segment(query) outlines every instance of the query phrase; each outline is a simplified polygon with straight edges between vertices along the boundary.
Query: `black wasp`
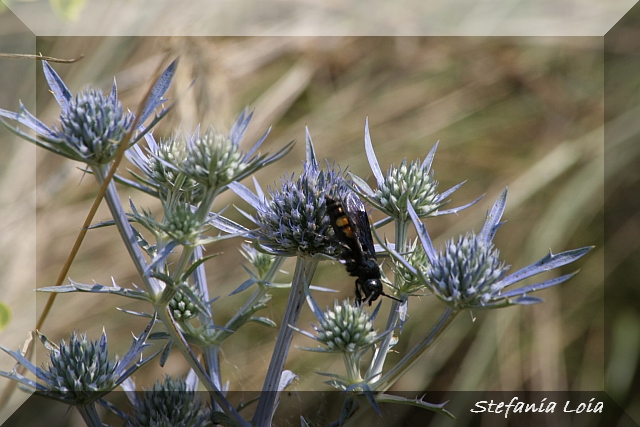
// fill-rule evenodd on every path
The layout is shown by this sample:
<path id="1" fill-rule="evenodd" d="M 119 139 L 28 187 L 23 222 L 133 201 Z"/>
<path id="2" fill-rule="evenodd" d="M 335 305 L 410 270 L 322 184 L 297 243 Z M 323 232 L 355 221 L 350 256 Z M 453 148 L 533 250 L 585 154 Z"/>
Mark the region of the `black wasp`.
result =
<path id="1" fill-rule="evenodd" d="M 350 275 L 356 277 L 356 304 L 360 305 L 364 301 L 370 304 L 381 295 L 396 299 L 384 293 L 381 280 L 381 273 L 376 258 L 375 250 L 368 217 L 364 205 L 358 196 L 352 192 L 348 192 L 342 201 L 325 194 L 328 215 L 337 240 L 343 247 L 343 251 L 340 257 Z"/>

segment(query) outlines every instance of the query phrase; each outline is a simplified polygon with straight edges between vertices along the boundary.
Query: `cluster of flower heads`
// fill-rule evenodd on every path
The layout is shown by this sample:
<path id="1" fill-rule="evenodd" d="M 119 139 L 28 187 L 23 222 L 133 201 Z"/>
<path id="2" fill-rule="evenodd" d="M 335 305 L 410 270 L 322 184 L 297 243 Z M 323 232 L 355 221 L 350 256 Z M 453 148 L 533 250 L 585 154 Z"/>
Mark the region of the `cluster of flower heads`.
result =
<path id="1" fill-rule="evenodd" d="M 164 220 L 157 223 L 150 213 L 134 211 L 133 218 L 154 233 L 159 241 L 167 237 L 174 242 L 164 247 L 163 258 L 179 243 L 186 246 L 198 246 L 214 241 L 201 236 L 212 224 L 251 238 L 266 255 L 247 245 L 244 255 L 256 268 L 260 278 L 275 265 L 273 255 L 309 257 L 339 257 L 344 248 L 335 238 L 328 215 L 325 196 L 342 200 L 348 192 L 355 191 L 375 208 L 389 216 L 385 221 L 413 222 L 418 232 L 418 240 L 409 246 L 409 255 L 400 254 L 392 248 L 387 249 L 395 260 L 396 292 L 402 297 L 427 289 L 454 310 L 499 307 L 515 304 L 533 304 L 542 300 L 528 294 L 567 281 L 574 273 L 508 291 L 509 286 L 537 274 L 575 261 L 589 251 L 589 247 L 548 255 L 535 263 L 507 276 L 508 269 L 492 243 L 506 205 L 507 189 L 503 192 L 489 212 L 481 231 L 449 240 L 440 251 L 435 250 L 421 218 L 455 213 L 476 203 L 479 199 L 460 207 L 442 210 L 448 199 L 464 182 L 440 193 L 431 167 L 435 154 L 437 142 L 423 161 L 402 162 L 383 173 L 375 156 L 367 122 L 365 126 L 365 150 L 378 188 L 372 189 L 363 179 L 351 174 L 348 180 L 340 168 L 329 164 L 323 170 L 319 166 L 308 129 L 306 133 L 306 158 L 301 175 L 282 178 L 279 188 L 270 188 L 267 197 L 256 182 L 256 194 L 237 182 L 285 155 L 293 147 L 291 142 L 269 157 L 256 152 L 270 131 L 265 133 L 246 154 L 239 148 L 252 116 L 245 109 L 227 134 L 209 127 L 202 134 L 199 127 L 192 133 L 178 133 L 158 143 L 148 131 L 168 110 L 163 110 L 152 125 L 131 137 L 133 127 L 142 124 L 161 103 L 175 72 L 175 62 L 168 67 L 154 86 L 139 119 L 124 110 L 118 99 L 115 82 L 108 96 L 90 87 L 74 97 L 49 64 L 43 61 L 44 72 L 54 97 L 61 106 L 60 126 L 47 127 L 21 105 L 20 114 L 0 109 L 0 115 L 36 131 L 34 138 L 0 120 L 12 132 L 53 152 L 95 167 L 111 163 L 121 142 L 133 147 L 126 154 L 141 173 L 132 173 L 141 185 L 129 183 L 158 196 L 165 210 Z M 132 394 L 131 374 L 155 355 L 142 360 L 140 356 L 155 318 L 121 361 L 108 358 L 106 333 L 96 342 L 73 333 L 69 341 L 56 345 L 41 335 L 41 340 L 49 350 L 49 364 L 45 369 L 37 368 L 20 353 L 0 347 L 36 376 L 38 381 L 32 381 L 15 371 L 0 373 L 46 396 L 72 405 L 87 406 L 122 383 L 134 407 L 134 416 L 127 420 L 137 426 L 198 426 L 204 422 L 193 381 L 167 377 L 139 396 Z M 378 334 L 372 326 L 380 305 L 369 315 L 362 305 L 353 306 L 349 301 L 335 302 L 332 310 L 321 311 L 308 293 L 306 300 L 319 321 L 315 335 L 293 328 L 325 346 L 307 350 L 344 353 L 351 360 L 350 377 L 345 380 L 333 374 L 335 384 L 345 390 L 366 386 L 358 372 L 360 357 L 393 331 Z M 249 230 L 220 217 L 207 220 L 194 216 L 195 206 L 206 199 L 212 203 L 213 197 L 228 187 L 256 209 L 255 215 L 245 214 L 258 228 Z M 168 304 L 175 320 L 185 322 L 202 311 L 187 294 L 179 290 Z M 145 151 L 134 144 L 144 135 L 148 147 Z M 246 316 L 263 307 L 265 300 L 260 300 Z"/>
<path id="2" fill-rule="evenodd" d="M 161 197 L 171 191 L 183 193 L 186 201 L 196 204 L 200 202 L 207 191 L 223 191 L 230 183 L 241 180 L 285 155 L 292 148 L 292 143 L 287 144 L 271 156 L 256 152 L 269 133 L 269 129 L 248 152 L 244 153 L 240 147 L 240 143 L 254 114 L 245 110 L 239 116 L 228 133 L 221 133 L 210 127 L 202 134 L 199 127 L 191 134 L 183 133 L 175 133 L 171 138 L 161 139 L 158 144 L 151 134 L 146 135 L 148 149 L 146 153 L 137 146 L 127 152 L 128 158 L 142 171 L 142 175 L 134 175 L 139 181 L 159 192 Z"/>

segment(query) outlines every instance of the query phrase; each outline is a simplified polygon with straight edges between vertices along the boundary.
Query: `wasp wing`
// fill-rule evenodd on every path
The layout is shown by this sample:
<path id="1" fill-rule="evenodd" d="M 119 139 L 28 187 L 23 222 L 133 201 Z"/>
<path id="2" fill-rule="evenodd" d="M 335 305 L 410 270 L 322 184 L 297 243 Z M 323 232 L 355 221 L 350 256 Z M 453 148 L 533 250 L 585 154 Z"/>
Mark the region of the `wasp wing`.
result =
<path id="1" fill-rule="evenodd" d="M 371 231 L 369 219 L 364 204 L 355 193 L 349 192 L 344 199 L 343 204 L 347 217 L 350 222 L 354 237 L 363 258 L 371 258 L 376 259 L 375 249 Z"/>

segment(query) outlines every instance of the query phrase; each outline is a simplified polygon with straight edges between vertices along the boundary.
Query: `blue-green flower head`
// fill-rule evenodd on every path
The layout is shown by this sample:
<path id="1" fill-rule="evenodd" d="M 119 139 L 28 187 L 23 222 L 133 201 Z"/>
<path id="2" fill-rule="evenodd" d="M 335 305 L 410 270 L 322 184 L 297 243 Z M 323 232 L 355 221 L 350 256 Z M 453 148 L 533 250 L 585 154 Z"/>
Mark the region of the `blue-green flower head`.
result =
<path id="1" fill-rule="evenodd" d="M 15 369 L 11 372 L 0 371 L 0 375 L 18 382 L 27 388 L 45 397 L 60 401 L 68 405 L 85 406 L 91 404 L 117 387 L 138 369 L 150 361 L 158 352 L 144 359 L 141 356 L 142 351 L 150 345 L 145 342 L 156 319 L 154 317 L 138 339 L 134 336 L 133 343 L 128 352 L 121 359 L 115 358 L 110 361 L 107 346 L 107 336 L 104 330 L 100 340 L 89 340 L 85 334 L 72 333 L 68 342 L 63 340 L 58 344 L 52 342 L 45 336 L 38 333 L 39 339 L 49 351 L 49 362 L 41 368 L 36 366 L 23 355 L 21 351 L 12 351 L 0 346 L 3 351 L 10 355 L 21 365 L 36 377 L 35 381 L 21 374 Z"/>
<path id="2" fill-rule="evenodd" d="M 259 247 L 271 254 L 290 256 L 313 256 L 317 254 L 332 256 L 337 256 L 340 250 L 334 242 L 325 200 L 325 193 L 334 197 L 343 197 L 348 189 L 344 181 L 344 176 L 340 169 L 328 164 L 325 169 L 321 169 L 316 160 L 310 136 L 307 130 L 307 160 L 303 164 L 303 171 L 296 179 L 294 175 L 282 177 L 279 188 L 270 188 L 267 197 L 257 185 L 257 196 L 241 184 L 233 183 L 230 188 L 256 209 L 255 216 L 246 215 L 259 227 L 248 235 L 258 241 Z"/>
<path id="3" fill-rule="evenodd" d="M 457 185 L 442 193 L 437 193 L 438 183 L 434 176 L 431 166 L 438 146 L 437 142 L 423 161 L 417 160 L 409 162 L 405 159 L 397 167 L 392 165 L 387 172 L 383 174 L 374 152 L 369 132 L 368 118 L 365 124 L 365 149 L 369 163 L 376 180 L 378 188 L 374 190 L 362 179 L 352 174 L 351 175 L 359 193 L 363 197 L 373 206 L 393 218 L 404 221 L 408 220 L 407 207 L 409 203 L 420 218 L 443 215 L 458 212 L 476 203 L 480 198 L 466 205 L 446 210 L 439 209 L 449 202 L 448 197 L 460 187 L 464 182 Z"/>
<path id="4" fill-rule="evenodd" d="M 274 262 L 276 258 L 275 256 L 264 252 L 258 251 L 250 242 L 246 242 L 241 245 L 240 252 L 249 263 L 256 269 L 258 278 L 262 278 L 269 271 Z"/>
<path id="5" fill-rule="evenodd" d="M 68 343 L 62 340 L 57 348 L 53 347 L 50 351 L 48 365 L 44 371 L 45 383 L 48 390 L 59 394 L 67 399 L 77 402 L 89 402 L 93 400 L 97 391 L 113 390 L 117 377 L 116 372 L 119 362 L 118 360 L 110 361 L 108 355 L 106 333 L 97 341 L 88 340 L 86 334 L 78 335 L 74 332 L 71 336 Z"/>
<path id="6" fill-rule="evenodd" d="M 364 305 L 355 305 L 347 299 L 341 302 L 334 301 L 333 309 L 321 310 L 317 303 L 309 291 L 305 290 L 308 305 L 320 324 L 312 326 L 316 333 L 311 333 L 290 325 L 290 327 L 309 338 L 313 339 L 322 345 L 317 347 L 302 347 L 303 350 L 318 352 L 337 352 L 355 355 L 362 355 L 392 331 L 391 329 L 381 334 L 374 329 L 374 322 L 382 304 L 378 304 L 372 313 L 368 313 Z"/>
<path id="7" fill-rule="evenodd" d="M 203 223 L 194 212 L 190 204 L 178 201 L 163 202 L 164 213 L 165 217 L 160 227 L 171 239 L 184 245 L 197 245 L 200 241 L 201 235 L 211 227 Z"/>
<path id="8" fill-rule="evenodd" d="M 237 174 L 241 174 L 249 166 L 242 161 L 244 156 L 238 144 L 233 142 L 228 135 L 219 133 L 211 126 L 201 136 L 198 131 L 187 140 L 188 153 L 182 167 L 186 174 L 203 185 L 213 187 L 221 187 L 232 181 Z"/>
<path id="9" fill-rule="evenodd" d="M 330 351 L 353 352 L 361 350 L 374 344 L 379 337 L 373 328 L 373 321 L 370 314 L 365 311 L 363 306 L 355 306 L 346 300 L 340 304 L 335 300 L 333 309 L 325 312 L 319 326 L 315 327 L 317 335 L 317 340 L 327 346 Z"/>
<path id="10" fill-rule="evenodd" d="M 68 106 L 60 115 L 61 129 L 55 131 L 57 139 L 80 155 L 85 162 L 92 165 L 96 165 L 109 163 L 115 156 L 118 145 L 126 134 L 130 132 L 133 121 L 133 115 L 124 111 L 121 103 L 117 98 L 115 91 L 106 98 L 99 89 L 87 88 L 69 101 Z"/>
<path id="11" fill-rule="evenodd" d="M 157 191 L 161 198 L 166 198 L 169 192 L 181 194 L 183 200 L 196 205 L 202 200 L 204 189 L 199 183 L 179 171 L 179 166 L 187 159 L 187 151 L 186 138 L 178 133 L 173 134 L 170 138 L 161 138 L 157 143 L 152 133 L 147 133 L 145 139 L 148 147 L 145 151 L 136 145 L 125 153 L 126 157 L 143 173 L 131 172 L 137 180 Z"/>
<path id="12" fill-rule="evenodd" d="M 200 310 L 197 305 L 193 303 L 193 302 L 185 292 L 179 289 L 172 298 L 168 305 L 172 312 L 173 318 L 180 322 L 183 322 L 193 318 L 199 314 Z M 191 288 L 191 292 L 197 297 L 201 297 L 200 291 L 196 288 Z"/>
<path id="13" fill-rule="evenodd" d="M 477 235 L 471 231 L 457 240 L 448 240 L 441 251 L 436 251 L 426 228 L 410 205 L 408 210 L 428 259 L 426 265 L 412 265 L 402 256 L 392 249 L 388 249 L 392 256 L 415 276 L 421 278 L 424 285 L 454 310 L 470 308 L 495 308 L 515 304 L 532 304 L 542 302 L 540 298 L 529 296 L 528 294 L 563 282 L 574 276 L 577 272 L 519 288 L 507 290 L 513 284 L 532 276 L 572 262 L 586 254 L 592 247 L 566 251 L 556 255 L 551 253 L 538 261 L 507 276 L 508 267 L 499 258 L 499 251 L 495 249 L 492 241 L 498 228 L 503 224 L 500 220 L 506 206 L 507 190 L 506 188 L 488 213 L 483 227 Z"/>
<path id="14" fill-rule="evenodd" d="M 94 166 L 107 164 L 114 159 L 120 142 L 131 132 L 135 119 L 132 113 L 125 111 L 117 96 L 115 80 L 109 95 L 105 95 L 99 90 L 90 87 L 79 93 L 74 97 L 60 77 L 47 62 L 43 60 L 43 70 L 51 91 L 61 108 L 59 126 L 48 127 L 29 112 L 20 103 L 20 112 L 16 113 L 0 109 L 0 117 L 8 118 L 21 124 L 35 132 L 35 138 L 19 129 L 11 127 L 8 123 L 0 119 L 3 125 L 22 138 L 59 155 Z M 175 60 L 162 74 L 152 89 L 137 124 L 142 124 L 164 100 L 162 97 L 171 83 L 177 64 Z M 128 146 L 134 142 L 149 130 L 169 110 L 164 110 L 149 127 L 138 132 L 137 137 L 125 142 Z"/>
<path id="15" fill-rule="evenodd" d="M 259 147 L 266 138 L 270 130 L 265 133 L 246 154 L 240 147 L 240 142 L 251 120 L 253 113 L 248 114 L 245 109 L 240 115 L 232 127 L 229 133 L 221 133 L 210 127 L 201 135 L 199 128 L 191 135 L 186 135 L 186 157 L 183 162 L 175 165 L 178 170 L 208 189 L 222 190 L 231 182 L 240 180 L 252 174 L 256 171 L 280 158 L 290 150 L 292 143 L 286 145 L 272 156 L 255 154 Z"/>
<path id="16" fill-rule="evenodd" d="M 438 183 L 433 177 L 433 172 L 424 167 L 421 161 L 417 160 L 408 163 L 405 158 L 397 168 L 393 164 L 384 176 L 384 180 L 380 183 L 374 194 L 375 199 L 384 207 L 384 212 L 388 212 L 390 216 L 399 217 L 401 209 L 405 211 L 407 199 L 414 205 L 419 216 L 423 217 L 437 210 L 441 205 L 437 191 Z"/>
<path id="17" fill-rule="evenodd" d="M 473 232 L 459 238 L 456 243 L 453 239 L 446 242 L 444 248 L 426 271 L 432 288 L 435 294 L 444 301 L 458 308 L 467 308 L 487 305 L 493 297 L 500 289 L 498 282 L 509 268 L 499 258 L 499 251 L 495 249 L 492 243 L 481 240 Z"/>
<path id="18" fill-rule="evenodd" d="M 190 427 L 198 425 L 202 422 L 201 402 L 194 389 L 188 387 L 185 379 L 178 377 L 172 377 L 167 375 L 162 382 L 156 380 L 153 387 L 145 389 L 141 396 L 136 397 L 134 403 L 134 415 L 130 420 L 133 426 L 140 427 Z"/>

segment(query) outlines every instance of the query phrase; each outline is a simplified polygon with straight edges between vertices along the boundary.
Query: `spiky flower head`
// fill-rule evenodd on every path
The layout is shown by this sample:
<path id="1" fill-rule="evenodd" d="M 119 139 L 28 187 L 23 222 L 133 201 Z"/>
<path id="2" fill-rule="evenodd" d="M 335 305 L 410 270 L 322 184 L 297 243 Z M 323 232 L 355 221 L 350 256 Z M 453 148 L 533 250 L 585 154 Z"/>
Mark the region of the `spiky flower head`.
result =
<path id="1" fill-rule="evenodd" d="M 433 176 L 433 172 L 423 167 L 420 160 L 411 161 L 408 166 L 405 158 L 397 168 L 393 164 L 386 173 L 383 180 L 375 191 L 374 197 L 383 208 L 382 210 L 394 218 L 401 215 L 400 210 L 406 210 L 406 204 L 407 200 L 411 202 L 419 216 L 423 217 L 438 209 L 441 205 L 437 191 L 438 183 Z"/>
<path id="2" fill-rule="evenodd" d="M 436 252 L 426 228 L 409 204 L 408 212 L 417 230 L 420 241 L 428 258 L 428 262 L 425 266 L 416 268 L 393 249 L 387 248 L 395 259 L 414 275 L 421 278 L 425 286 L 454 310 L 469 308 L 496 308 L 516 304 L 532 304 L 542 302 L 540 298 L 529 296 L 529 293 L 559 284 L 574 276 L 577 272 L 519 288 L 506 291 L 506 288 L 529 277 L 575 261 L 593 248 L 587 247 L 563 252 L 556 255 L 551 253 L 538 261 L 505 277 L 508 267 L 499 260 L 499 251 L 495 249 L 492 241 L 498 228 L 502 225 L 500 221 L 506 205 L 507 191 L 506 188 L 488 213 L 480 234 L 468 233 L 456 241 L 451 240 L 446 243 L 444 249 Z"/>
<path id="3" fill-rule="evenodd" d="M 140 212 L 133 202 L 130 202 L 132 219 L 144 227 L 165 243 L 153 264 L 157 264 L 165 259 L 177 245 L 192 247 L 212 243 L 220 238 L 215 236 L 209 236 L 205 234 L 212 226 L 207 220 L 200 219 L 195 208 L 190 203 L 181 201 L 180 194 L 173 194 L 169 193 L 169 200 L 161 200 L 164 213 L 162 221 L 157 220 L 152 212 L 143 208 Z"/>
<path id="4" fill-rule="evenodd" d="M 431 288 L 438 297 L 457 308 L 469 308 L 487 305 L 500 288 L 499 282 L 509 268 L 499 258 L 499 252 L 491 242 L 486 242 L 478 238 L 473 231 L 459 238 L 457 242 L 452 239 L 446 242 L 435 261 L 427 269 L 427 274 L 431 284 Z"/>
<path id="5" fill-rule="evenodd" d="M 175 241 L 187 245 L 195 245 L 200 235 L 211 227 L 205 224 L 197 216 L 189 203 L 182 202 L 175 200 L 176 201 L 163 202 L 165 216 L 160 228 Z"/>
<path id="6" fill-rule="evenodd" d="M 51 91 L 61 108 L 60 119 L 60 130 L 56 126 L 49 128 L 32 114 L 20 103 L 20 113 L 0 109 L 0 117 L 6 117 L 27 127 L 35 132 L 35 138 L 19 129 L 11 127 L 5 122 L 0 120 L 4 126 L 22 138 L 48 150 L 73 160 L 83 162 L 93 167 L 106 164 L 113 160 L 118 146 L 122 140 L 132 129 L 134 117 L 130 112 L 125 112 L 118 98 L 115 81 L 108 97 L 97 89 L 89 88 L 81 92 L 74 97 L 60 77 L 47 62 L 43 60 L 43 70 Z M 162 98 L 170 85 L 178 63 L 174 61 L 157 80 L 149 95 L 139 120 L 139 124 L 143 123 L 165 99 Z M 138 133 L 138 137 L 144 134 L 169 111 L 165 109 L 159 114 L 151 125 Z M 127 145 L 131 142 L 126 140 Z"/>
<path id="7" fill-rule="evenodd" d="M 11 351 L 0 345 L 0 349 L 10 355 L 37 378 L 37 382 L 21 374 L 15 369 L 11 372 L 0 371 L 0 375 L 18 382 L 45 397 L 57 400 L 69 405 L 86 406 L 108 393 L 158 354 L 158 352 L 142 360 L 141 353 L 148 345 L 146 340 L 156 320 L 155 316 L 138 338 L 134 337 L 132 345 L 129 350 L 121 359 L 109 360 L 107 348 L 107 336 L 104 331 L 99 341 L 90 341 L 85 334 L 79 335 L 73 331 L 68 344 L 63 340 L 58 344 L 52 342 L 45 336 L 38 332 L 38 337 L 49 351 L 49 364 L 41 368 L 37 367 L 23 355 L 22 351 Z"/>
<path id="8" fill-rule="evenodd" d="M 114 158 L 118 145 L 124 136 L 130 131 L 133 120 L 133 114 L 124 112 L 121 103 L 114 94 L 108 97 L 104 96 L 101 91 L 89 87 L 71 99 L 66 110 L 62 111 L 60 116 L 61 130 L 56 130 L 56 137 L 83 158 L 85 162 L 91 165 L 96 165 L 109 163 Z"/>
<path id="9" fill-rule="evenodd" d="M 218 133 L 213 127 L 209 127 L 201 136 L 197 131 L 187 142 L 188 150 L 186 158 L 181 167 L 185 174 L 201 184 L 208 187 L 219 188 L 234 180 L 235 176 L 241 174 L 248 166 L 243 160 L 243 154 L 238 144 L 234 144 L 229 135 Z"/>
<path id="10" fill-rule="evenodd" d="M 351 174 L 359 194 L 373 206 L 393 218 L 403 221 L 408 220 L 407 207 L 409 203 L 420 218 L 443 215 L 460 211 L 476 203 L 479 199 L 463 206 L 446 210 L 439 210 L 450 200 L 446 199 L 461 186 L 464 182 L 457 185 L 442 193 L 437 192 L 438 183 L 435 179 L 431 167 L 438 144 L 436 143 L 423 162 L 418 160 L 408 163 L 405 158 L 398 167 L 392 165 L 387 172 L 383 174 L 374 152 L 369 132 L 368 118 L 365 124 L 365 148 L 370 166 L 375 177 L 378 188 L 374 190 L 361 178 Z"/>
<path id="11" fill-rule="evenodd" d="M 49 362 L 43 371 L 45 385 L 49 391 L 57 393 L 66 399 L 78 402 L 89 402 L 95 399 L 96 392 L 110 390 L 114 387 L 117 377 L 116 372 L 119 362 L 118 360 L 110 361 L 108 356 L 107 341 L 107 334 L 103 332 L 101 339 L 95 341 L 89 340 L 85 334 L 79 335 L 73 331 L 67 344 L 63 339 L 58 346 L 50 345 Z"/>
<path id="12" fill-rule="evenodd" d="M 292 143 L 288 144 L 273 155 L 269 157 L 255 153 L 260 145 L 267 137 L 269 130 L 259 139 L 251 150 L 245 154 L 240 147 L 240 142 L 253 116 L 245 110 L 240 115 L 228 133 L 220 133 L 210 126 L 201 136 L 199 128 L 191 135 L 185 135 L 186 145 L 186 157 L 183 162 L 174 165 L 178 170 L 208 189 L 222 190 L 231 182 L 240 180 L 272 162 L 280 158 L 290 150 Z"/>
<path id="13" fill-rule="evenodd" d="M 202 199 L 204 191 L 203 186 L 191 178 L 180 172 L 177 167 L 187 159 L 187 151 L 186 138 L 175 132 L 170 138 L 162 138 L 157 142 L 151 133 L 144 136 L 148 147 L 144 152 L 137 144 L 125 153 L 127 157 L 142 173 L 131 172 L 140 182 L 158 191 L 161 198 L 166 198 L 168 193 L 180 194 L 182 200 L 197 205 Z"/>
<path id="14" fill-rule="evenodd" d="M 314 327 L 317 333 L 317 340 L 326 345 L 330 351 L 336 351 L 352 353 L 361 350 L 370 346 L 376 341 L 377 335 L 373 328 L 373 322 L 370 315 L 364 310 L 363 306 L 353 306 L 348 299 L 339 303 L 335 300 L 333 310 L 329 310 L 325 312 L 319 326 Z"/>
<path id="15" fill-rule="evenodd" d="M 332 231 L 328 217 L 324 194 L 333 194 L 341 183 L 343 178 L 340 172 L 329 167 L 324 170 L 319 169 L 317 165 L 305 163 L 303 171 L 297 179 L 282 178 L 280 189 L 270 189 L 269 200 L 256 212 L 256 219 L 259 226 L 259 241 L 262 246 L 268 248 L 274 253 L 312 255 L 320 253 L 332 256 L 336 254 L 337 248 L 329 238 Z"/>
<path id="16" fill-rule="evenodd" d="M 175 378 L 167 375 L 162 382 L 156 380 L 152 388 L 148 388 L 143 391 L 142 396 L 137 398 L 134 407 L 134 414 L 131 420 L 133 425 L 137 427 L 191 427 L 201 424 L 201 401 L 194 389 L 189 389 L 183 378 Z"/>
<path id="17" fill-rule="evenodd" d="M 327 164 L 326 169 L 321 169 L 317 163 L 310 135 L 307 129 L 307 159 L 303 164 L 303 171 L 296 179 L 293 175 L 281 178 L 280 188 L 270 188 L 268 198 L 257 185 L 257 196 L 241 184 L 234 183 L 229 187 L 257 210 L 255 216 L 246 215 L 259 227 L 248 235 L 258 242 L 260 248 L 272 254 L 288 256 L 310 256 L 319 255 L 338 256 L 340 249 L 332 240 L 333 230 L 330 224 L 324 195 L 329 195 L 335 198 L 342 198 L 348 190 L 343 173 L 332 165 Z"/>
<path id="18" fill-rule="evenodd" d="M 185 321 L 195 317 L 199 314 L 200 310 L 193 302 L 189 296 L 185 294 L 182 290 L 178 289 L 168 305 L 172 312 L 174 319 L 181 321 Z M 192 292 L 197 297 L 201 296 L 198 288 L 192 288 Z"/>

